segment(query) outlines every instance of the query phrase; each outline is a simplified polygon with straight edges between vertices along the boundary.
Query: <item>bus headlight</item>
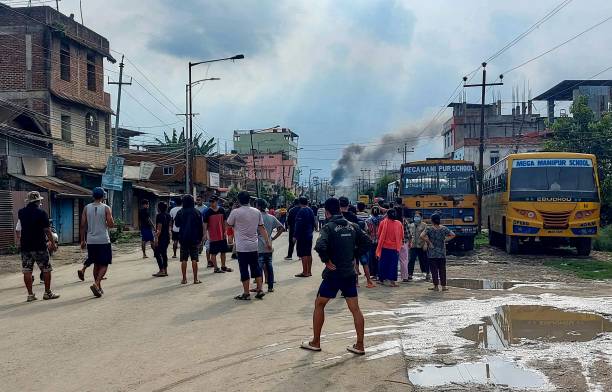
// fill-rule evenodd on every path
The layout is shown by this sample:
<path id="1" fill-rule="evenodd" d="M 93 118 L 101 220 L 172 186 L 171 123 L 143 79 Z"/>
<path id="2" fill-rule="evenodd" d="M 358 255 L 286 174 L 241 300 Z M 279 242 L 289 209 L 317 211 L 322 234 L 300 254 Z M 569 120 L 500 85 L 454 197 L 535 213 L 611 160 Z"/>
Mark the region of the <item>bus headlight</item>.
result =
<path id="1" fill-rule="evenodd" d="M 591 209 L 593 210 L 589 210 L 579 211 L 575 213 L 575 219 L 584 219 L 589 217 L 593 215 L 596 211 L 595 209 Z"/>
<path id="2" fill-rule="evenodd" d="M 464 222 L 472 222 L 474 221 L 474 217 L 472 216 L 464 216 L 463 219 Z"/>
<path id="3" fill-rule="evenodd" d="M 515 211 L 516 211 L 521 215 L 530 219 L 534 219 L 536 218 L 536 214 L 534 211 L 528 210 L 516 209 L 515 207 Z"/>

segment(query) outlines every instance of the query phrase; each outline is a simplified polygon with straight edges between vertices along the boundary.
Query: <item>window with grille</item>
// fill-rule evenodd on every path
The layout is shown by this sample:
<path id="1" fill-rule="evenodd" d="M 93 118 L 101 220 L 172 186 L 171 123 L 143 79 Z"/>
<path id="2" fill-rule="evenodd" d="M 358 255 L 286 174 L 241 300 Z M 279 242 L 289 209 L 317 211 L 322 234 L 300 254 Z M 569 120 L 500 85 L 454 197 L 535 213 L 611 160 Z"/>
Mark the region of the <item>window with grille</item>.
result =
<path id="1" fill-rule="evenodd" d="M 94 114 L 88 112 L 85 117 L 86 129 L 86 144 L 92 146 L 99 146 L 99 134 L 97 120 Z"/>
<path id="2" fill-rule="evenodd" d="M 61 79 L 66 81 L 70 81 L 70 48 L 68 44 L 63 41 L 60 45 L 60 75 Z"/>
<path id="3" fill-rule="evenodd" d="M 63 141 L 70 142 L 71 140 L 71 117 L 67 115 L 61 115 L 61 137 Z"/>
<path id="4" fill-rule="evenodd" d="M 92 91 L 96 91 L 96 68 L 95 61 L 96 63 L 96 58 L 95 54 L 91 53 L 87 53 L 87 86 L 88 90 Z"/>

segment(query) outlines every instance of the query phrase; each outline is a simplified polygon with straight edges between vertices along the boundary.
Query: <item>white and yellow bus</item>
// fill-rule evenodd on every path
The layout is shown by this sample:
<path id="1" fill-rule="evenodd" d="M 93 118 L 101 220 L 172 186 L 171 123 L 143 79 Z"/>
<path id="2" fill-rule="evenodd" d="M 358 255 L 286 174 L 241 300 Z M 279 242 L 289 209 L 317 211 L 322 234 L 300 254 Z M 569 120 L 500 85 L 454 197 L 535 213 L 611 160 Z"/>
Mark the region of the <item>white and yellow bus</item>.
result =
<path id="1" fill-rule="evenodd" d="M 539 239 L 544 245 L 560 245 L 567 244 L 576 247 L 579 255 L 590 255 L 592 238 L 598 234 L 600 223 L 600 193 L 596 157 L 590 154 L 558 152 L 536 152 L 532 153 L 511 154 L 486 170 L 484 175 L 482 223 L 488 228 L 490 244 L 503 243 L 508 253 L 516 253 L 522 241 Z"/>

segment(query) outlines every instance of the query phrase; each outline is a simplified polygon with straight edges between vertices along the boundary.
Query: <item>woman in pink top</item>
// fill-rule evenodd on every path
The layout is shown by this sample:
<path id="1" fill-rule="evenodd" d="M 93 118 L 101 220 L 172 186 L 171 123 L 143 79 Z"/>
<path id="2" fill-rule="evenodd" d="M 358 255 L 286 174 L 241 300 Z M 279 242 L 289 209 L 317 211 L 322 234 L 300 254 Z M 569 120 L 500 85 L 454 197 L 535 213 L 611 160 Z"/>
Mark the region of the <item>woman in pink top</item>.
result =
<path id="1" fill-rule="evenodd" d="M 386 280 L 390 281 L 390 287 L 397 287 L 396 283 L 398 271 L 399 251 L 403 244 L 403 226 L 401 222 L 397 220 L 396 210 L 390 208 L 387 212 L 387 218 L 382 221 L 378 230 L 378 245 L 376 251 L 376 256 L 379 260 L 379 281 L 384 285 Z"/>

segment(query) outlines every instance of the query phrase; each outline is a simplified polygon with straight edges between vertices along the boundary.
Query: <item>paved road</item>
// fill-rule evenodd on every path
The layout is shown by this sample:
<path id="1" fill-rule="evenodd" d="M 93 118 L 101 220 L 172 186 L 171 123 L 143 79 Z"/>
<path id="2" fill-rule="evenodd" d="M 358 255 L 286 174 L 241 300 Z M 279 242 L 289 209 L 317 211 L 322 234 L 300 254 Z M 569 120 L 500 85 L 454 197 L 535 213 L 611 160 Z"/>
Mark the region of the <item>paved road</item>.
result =
<path id="1" fill-rule="evenodd" d="M 312 305 L 320 280 L 321 262 L 315 257 L 314 278 L 306 279 L 292 277 L 301 270 L 298 261 L 288 262 L 281 259 L 286 253 L 286 236 L 282 235 L 275 243 L 276 292 L 266 296 L 263 301 L 238 302 L 232 298 L 241 292 L 238 271 L 223 275 L 204 269 L 201 275 L 202 285 L 179 285 L 179 264 L 172 259 L 169 278 L 151 278 L 157 267 L 152 258 L 142 261 L 137 250 L 116 255 L 104 287 L 106 293 L 103 299 L 94 299 L 89 289 L 91 274 L 85 282 L 77 281 L 75 265 L 59 266 L 54 273 L 53 287 L 62 297 L 57 301 L 42 301 L 42 285 L 34 286 L 40 301 L 25 304 L 26 293 L 19 274 L 0 275 L 0 391 L 158 391 L 320 391 L 369 390 L 383 391 L 408 390 L 404 360 L 396 355 L 375 359 L 370 355 L 358 358 L 346 352 L 345 347 L 353 341 L 352 319 L 342 300 L 333 301 L 328 308 L 323 353 L 310 353 L 298 348 L 299 343 L 310 336 Z M 360 298 L 363 309 L 384 310 L 388 305 L 383 294 L 370 291 Z M 384 319 L 366 319 L 366 327 L 375 332 L 385 323 Z M 366 346 L 390 337 L 366 337 Z"/>

